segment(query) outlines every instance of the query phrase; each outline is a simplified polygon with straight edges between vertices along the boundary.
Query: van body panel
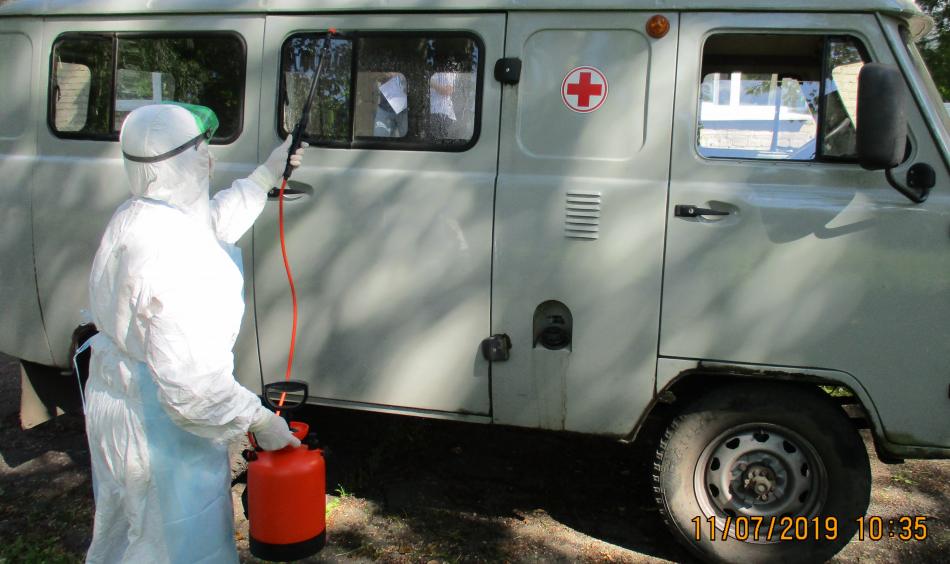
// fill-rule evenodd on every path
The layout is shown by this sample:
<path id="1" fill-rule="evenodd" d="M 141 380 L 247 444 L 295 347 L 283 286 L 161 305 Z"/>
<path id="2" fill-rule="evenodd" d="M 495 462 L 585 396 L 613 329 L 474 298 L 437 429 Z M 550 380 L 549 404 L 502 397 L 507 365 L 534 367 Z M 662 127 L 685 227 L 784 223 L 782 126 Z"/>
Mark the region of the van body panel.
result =
<path id="1" fill-rule="evenodd" d="M 0 235 L 0 293 L 3 297 L 3 323 L 0 327 L 0 350 L 34 362 L 50 364 L 52 360 L 36 289 L 33 231 L 31 223 L 31 194 L 36 153 L 37 112 L 43 109 L 37 95 L 42 56 L 42 22 L 32 19 L 0 19 L 0 49 L 4 54 L 0 66 L 0 98 L 3 102 L 0 112 Z"/>
<path id="2" fill-rule="evenodd" d="M 287 244 L 300 306 L 293 377 L 309 381 L 311 397 L 340 401 L 443 412 L 487 415 L 490 410 L 488 362 L 481 356 L 480 343 L 490 334 L 492 211 L 497 162 L 500 85 L 491 75 L 491 64 L 503 54 L 505 15 L 496 14 L 461 15 L 415 14 L 411 15 L 355 15 L 326 17 L 268 16 L 264 51 L 267 55 L 262 82 L 261 154 L 280 142 L 276 128 L 281 45 L 295 32 L 321 32 L 329 27 L 361 32 L 408 30 L 473 33 L 480 37 L 485 50 L 477 56 L 486 62 L 481 78 L 481 128 L 476 145 L 462 152 L 355 149 L 311 147 L 303 166 L 293 173 L 293 181 L 311 186 L 314 194 L 285 203 Z M 277 234 L 278 201 L 271 201 L 254 227 L 256 308 L 264 382 L 284 378 L 291 327 L 291 302 Z"/>
<path id="3" fill-rule="evenodd" d="M 42 69 L 39 95 L 44 109 L 38 136 L 38 157 L 34 175 L 33 216 L 37 262 L 37 283 L 55 364 L 66 368 L 72 332 L 81 321 L 80 309 L 88 305 L 88 279 L 93 259 L 103 232 L 116 208 L 130 196 L 119 143 L 112 141 L 58 138 L 46 124 L 45 108 L 48 97 L 50 60 L 53 42 L 61 34 L 69 32 L 177 32 L 187 31 L 236 30 L 248 46 L 248 75 L 260 72 L 260 44 L 263 33 L 263 16 L 209 17 L 181 16 L 177 17 L 98 19 L 50 19 L 45 22 L 44 62 L 37 68 Z M 244 101 L 244 127 L 239 139 L 227 145 L 215 145 L 212 150 L 216 158 L 213 186 L 228 186 L 234 179 L 247 176 L 257 161 L 257 113 L 259 91 L 256 78 L 253 86 L 246 89 Z M 237 347 L 239 365 L 256 369 L 253 334 L 253 320 L 247 315 L 241 341 Z M 244 236 L 245 273 L 250 271 L 249 236 Z"/>
<path id="4" fill-rule="evenodd" d="M 656 41 L 645 36 L 645 23 L 654 13 L 596 13 L 574 14 L 518 13 L 510 15 L 506 56 L 522 58 L 522 76 L 517 88 L 505 88 L 496 210 L 491 332 L 509 334 L 513 345 L 510 360 L 492 365 L 493 421 L 511 425 L 619 435 L 628 432 L 652 398 L 655 373 L 666 200 L 678 26 L 677 14 L 666 14 L 673 26 L 668 36 Z M 581 113 L 569 109 L 562 94 L 562 82 L 576 67 L 593 67 L 607 77 L 607 97 L 596 111 Z M 535 319 L 540 305 L 553 300 L 565 305 L 573 320 L 573 338 L 569 347 L 552 351 L 537 342 Z"/>
<path id="5" fill-rule="evenodd" d="M 950 447 L 947 359 L 950 355 L 950 257 L 946 231 L 950 216 L 950 178 L 940 153 L 918 107 L 907 111 L 914 154 L 893 173 L 902 179 L 911 163 L 925 162 L 936 168 L 937 184 L 927 203 L 914 205 L 889 186 L 882 171 L 865 171 L 853 163 L 704 159 L 697 152 L 697 114 L 703 41 L 718 31 L 762 33 L 847 34 L 862 40 L 873 61 L 894 64 L 893 56 L 874 15 L 851 16 L 790 14 L 774 20 L 742 14 L 685 14 L 681 36 L 670 202 L 704 207 L 729 206 L 735 213 L 723 219 L 690 220 L 669 215 L 660 355 L 730 363 L 819 368 L 853 374 L 874 401 L 888 440 L 898 444 Z"/>

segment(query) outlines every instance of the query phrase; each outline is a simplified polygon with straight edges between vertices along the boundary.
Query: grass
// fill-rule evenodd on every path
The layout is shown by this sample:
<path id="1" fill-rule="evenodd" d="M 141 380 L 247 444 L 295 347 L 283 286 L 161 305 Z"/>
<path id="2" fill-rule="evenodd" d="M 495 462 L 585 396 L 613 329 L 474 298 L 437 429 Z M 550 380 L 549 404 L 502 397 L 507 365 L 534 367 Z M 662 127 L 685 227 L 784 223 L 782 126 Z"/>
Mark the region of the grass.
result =
<path id="1" fill-rule="evenodd" d="M 4 538 L 0 545 L 0 564 L 54 564 L 81 563 L 84 558 L 84 547 L 76 546 L 86 530 L 92 526 L 92 498 L 85 486 L 68 487 L 50 495 L 35 495 L 44 493 L 42 479 L 26 479 L 4 484 L 2 502 L 0 506 L 0 522 L 4 527 Z"/>
<path id="2" fill-rule="evenodd" d="M 341 505 L 343 500 L 354 495 L 350 492 L 346 491 L 344 487 L 341 485 L 335 489 L 336 497 L 330 500 L 326 507 L 326 517 L 328 517 Z M 4 564 L 1 561 L 0 564 Z"/>
<path id="3" fill-rule="evenodd" d="M 894 474 L 891 478 L 892 481 L 897 482 L 901 484 L 908 485 L 915 485 L 918 483 L 902 472 L 899 472 Z"/>
<path id="4" fill-rule="evenodd" d="M 9 543 L 0 543 L 0 564 L 71 564 L 83 561 L 77 556 L 66 551 L 58 545 L 59 538 L 48 538 L 36 539 L 31 536 L 19 536 Z"/>

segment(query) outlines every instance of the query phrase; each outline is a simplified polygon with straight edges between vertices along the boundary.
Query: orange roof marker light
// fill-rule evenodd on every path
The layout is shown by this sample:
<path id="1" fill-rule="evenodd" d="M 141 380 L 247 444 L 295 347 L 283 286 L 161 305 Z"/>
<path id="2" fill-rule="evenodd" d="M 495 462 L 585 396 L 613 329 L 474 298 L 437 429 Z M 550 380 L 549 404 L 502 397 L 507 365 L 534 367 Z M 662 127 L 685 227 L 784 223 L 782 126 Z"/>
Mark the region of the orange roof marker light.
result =
<path id="1" fill-rule="evenodd" d="M 647 22 L 646 29 L 649 36 L 655 39 L 660 39 L 666 36 L 670 30 L 671 25 L 669 19 L 662 15 L 655 15 Z"/>

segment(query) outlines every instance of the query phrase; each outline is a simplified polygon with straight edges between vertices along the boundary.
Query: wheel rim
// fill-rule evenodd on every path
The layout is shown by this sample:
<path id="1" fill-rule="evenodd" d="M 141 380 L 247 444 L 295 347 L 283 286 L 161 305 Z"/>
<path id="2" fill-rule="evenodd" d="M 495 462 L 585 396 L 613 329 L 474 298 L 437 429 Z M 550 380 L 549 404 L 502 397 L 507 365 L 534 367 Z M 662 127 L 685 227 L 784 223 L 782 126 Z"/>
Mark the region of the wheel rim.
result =
<path id="1" fill-rule="evenodd" d="M 809 441 L 787 428 L 768 423 L 754 423 L 734 427 L 721 434 L 708 444 L 699 458 L 694 475 L 694 488 L 699 505 L 706 518 L 715 517 L 716 528 L 723 532 L 728 517 L 733 524 L 737 517 L 747 518 L 762 517 L 767 528 L 771 518 L 817 516 L 823 506 L 827 493 L 827 474 L 821 459 Z M 749 542 L 767 543 L 771 540 L 760 537 L 758 542 L 749 538 Z"/>

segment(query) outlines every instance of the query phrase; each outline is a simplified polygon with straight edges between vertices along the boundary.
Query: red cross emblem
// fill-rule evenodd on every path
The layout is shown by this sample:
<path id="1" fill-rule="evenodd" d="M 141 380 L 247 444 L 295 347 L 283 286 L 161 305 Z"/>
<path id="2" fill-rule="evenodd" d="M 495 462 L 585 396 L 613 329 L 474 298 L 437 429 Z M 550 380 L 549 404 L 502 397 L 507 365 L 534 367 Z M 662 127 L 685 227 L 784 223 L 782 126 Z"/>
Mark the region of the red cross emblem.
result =
<path id="1" fill-rule="evenodd" d="M 581 113 L 589 113 L 599 109 L 606 99 L 608 92 L 608 83 L 604 73 L 593 67 L 585 66 L 573 69 L 564 78 L 561 89 L 563 102 L 570 110 Z"/>

